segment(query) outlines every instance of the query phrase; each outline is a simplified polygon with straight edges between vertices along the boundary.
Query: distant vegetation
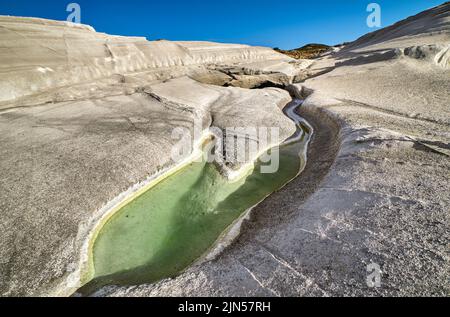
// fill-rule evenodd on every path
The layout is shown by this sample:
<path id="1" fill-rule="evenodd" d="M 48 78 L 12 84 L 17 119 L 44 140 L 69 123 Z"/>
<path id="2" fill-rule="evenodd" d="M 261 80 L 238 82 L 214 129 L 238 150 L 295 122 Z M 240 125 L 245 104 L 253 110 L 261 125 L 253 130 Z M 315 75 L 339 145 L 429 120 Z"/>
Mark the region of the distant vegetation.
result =
<path id="1" fill-rule="evenodd" d="M 293 58 L 300 59 L 313 59 L 318 57 L 323 53 L 328 51 L 331 47 L 327 45 L 321 44 L 309 44 L 299 48 L 291 50 L 282 50 L 278 48 L 274 48 L 276 51 L 287 55 Z"/>

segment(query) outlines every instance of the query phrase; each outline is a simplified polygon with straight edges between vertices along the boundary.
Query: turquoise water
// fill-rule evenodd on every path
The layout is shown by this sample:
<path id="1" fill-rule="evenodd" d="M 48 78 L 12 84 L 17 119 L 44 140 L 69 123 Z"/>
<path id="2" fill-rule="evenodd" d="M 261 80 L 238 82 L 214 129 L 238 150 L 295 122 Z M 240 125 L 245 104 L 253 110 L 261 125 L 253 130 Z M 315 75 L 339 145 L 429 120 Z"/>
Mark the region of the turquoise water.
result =
<path id="1" fill-rule="evenodd" d="M 203 162 L 191 163 L 176 173 L 163 180 L 126 205 L 110 218 L 101 229 L 93 244 L 92 254 L 94 277 L 80 292 L 89 293 L 105 285 L 133 285 L 155 282 L 162 279 L 176 276 L 208 251 L 222 234 L 239 216 L 296 177 L 305 165 L 305 150 L 310 136 L 308 128 L 299 124 L 297 133 L 298 139 L 291 143 L 280 146 L 280 169 L 274 174 L 262 174 L 259 167 L 262 163 L 258 159 L 254 169 L 235 182 L 230 182 L 219 173 L 214 164 Z M 287 113 L 292 119 L 297 119 L 292 111 Z M 297 105 L 293 104 L 287 111 Z"/>

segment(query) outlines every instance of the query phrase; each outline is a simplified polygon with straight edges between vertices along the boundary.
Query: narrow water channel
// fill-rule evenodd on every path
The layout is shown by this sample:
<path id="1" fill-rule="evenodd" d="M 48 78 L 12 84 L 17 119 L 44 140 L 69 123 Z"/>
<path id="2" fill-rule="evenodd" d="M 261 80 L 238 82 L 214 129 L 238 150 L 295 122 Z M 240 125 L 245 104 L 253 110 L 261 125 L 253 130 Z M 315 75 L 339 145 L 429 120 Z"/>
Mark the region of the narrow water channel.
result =
<path id="1" fill-rule="evenodd" d="M 300 100 L 295 100 L 285 107 L 285 114 L 297 124 L 297 133 L 279 147 L 280 153 L 280 167 L 277 173 L 269 174 L 262 174 L 259 167 L 262 163 L 258 159 L 254 169 L 236 181 L 230 182 L 220 174 L 214 164 L 194 162 L 160 182 L 130 202 L 112 216 L 104 225 L 92 243 L 92 280 L 78 291 L 85 296 L 106 285 L 134 285 L 155 282 L 165 278 L 174 277 L 208 252 L 218 239 L 241 215 L 298 176 L 306 164 L 306 150 L 312 130 L 294 111 L 300 104 Z"/>

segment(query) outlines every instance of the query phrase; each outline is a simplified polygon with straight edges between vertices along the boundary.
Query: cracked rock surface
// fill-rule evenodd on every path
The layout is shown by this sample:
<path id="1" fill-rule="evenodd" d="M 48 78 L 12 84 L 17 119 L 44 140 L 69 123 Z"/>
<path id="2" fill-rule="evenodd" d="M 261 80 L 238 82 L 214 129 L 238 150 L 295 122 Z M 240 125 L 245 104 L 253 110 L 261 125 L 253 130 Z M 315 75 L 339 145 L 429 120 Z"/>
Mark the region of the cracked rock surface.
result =
<path id="1" fill-rule="evenodd" d="M 290 99 L 288 92 L 277 88 L 251 90 L 225 86 L 260 87 L 286 85 L 291 94 L 307 99 L 299 112 L 314 128 L 315 132 L 309 149 L 306 169 L 298 178 L 254 209 L 236 241 L 214 260 L 190 268 L 178 277 L 154 284 L 129 287 L 105 287 L 96 296 L 296 296 L 449 295 L 449 284 L 450 128 L 448 59 L 450 3 L 446 3 L 327 54 L 315 61 L 296 61 L 264 48 L 199 42 L 148 42 L 143 39 L 116 37 L 97 33 L 89 27 L 37 19 L 0 17 L 0 42 L 8 48 L 0 53 L 3 62 L 0 67 L 11 76 L 0 78 L 0 176 L 0 291 L 2 295 L 71 295 L 78 287 L 83 244 L 101 214 L 102 207 L 130 187 L 171 166 L 172 130 L 179 125 L 190 129 L 195 118 L 201 117 L 205 128 L 214 123 L 220 127 L 234 125 L 280 126 L 286 138 L 295 128 L 280 110 Z M 373 288 L 367 285 L 368 265 L 373 263 L 381 267 L 381 286 Z M 7 52 L 35 52 L 24 56 Z"/>
<path id="2" fill-rule="evenodd" d="M 315 134 L 309 150 L 307 167 L 301 176 L 253 210 L 251 220 L 246 223 L 238 240 L 216 260 L 190 269 L 179 277 L 152 285 L 129 287 L 110 287 L 98 292 L 99 296 L 402 296 L 448 296 L 449 290 L 450 196 L 449 192 L 450 172 L 449 146 L 450 142 L 450 80 L 448 64 L 436 63 L 434 58 L 417 58 L 402 54 L 380 54 L 379 50 L 401 50 L 407 47 L 429 45 L 446 48 L 450 43 L 450 2 L 359 40 L 316 61 L 308 69 L 311 79 L 289 88 L 299 97 L 308 97 L 299 112 L 315 127 Z M 369 287 L 367 267 L 373 263 L 381 268 L 381 287 Z"/>

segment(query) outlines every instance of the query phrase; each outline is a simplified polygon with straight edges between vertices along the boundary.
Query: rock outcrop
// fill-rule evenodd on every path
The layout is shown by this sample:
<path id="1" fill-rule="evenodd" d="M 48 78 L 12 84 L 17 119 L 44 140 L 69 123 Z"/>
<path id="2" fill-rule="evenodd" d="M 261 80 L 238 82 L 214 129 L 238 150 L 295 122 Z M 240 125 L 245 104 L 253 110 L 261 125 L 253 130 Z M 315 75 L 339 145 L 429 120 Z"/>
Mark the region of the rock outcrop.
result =
<path id="1" fill-rule="evenodd" d="M 0 77 L 0 178 L 0 291 L 2 295 L 70 295 L 79 287 L 87 237 L 110 204 L 136 185 L 172 167 L 170 153 L 175 141 L 170 133 L 177 127 L 192 129 L 194 120 L 201 118 L 204 130 L 210 126 L 279 126 L 285 138 L 295 129 L 280 110 L 291 97 L 284 89 L 263 87 L 288 87 L 291 93 L 306 99 L 300 112 L 315 128 L 307 166 L 300 177 L 253 210 L 251 219 L 244 224 L 240 238 L 215 260 L 189 269 L 177 278 L 135 287 L 107 287 L 96 294 L 103 296 L 214 296 L 448 295 L 449 194 L 448 183 L 450 130 L 448 58 L 450 2 L 388 27 L 373 33 L 314 61 L 294 60 L 267 48 L 195 42 L 149 42 L 141 38 L 118 37 L 97 33 L 90 27 L 38 19 L 0 17 L 0 70 L 4 75 Z M 369 287 L 367 281 L 369 264 L 377 264 L 382 270 L 380 287 Z"/>
<path id="2" fill-rule="evenodd" d="M 289 76 L 295 76 L 299 70 L 295 61 L 269 48 L 242 45 L 201 42 L 190 42 L 148 41 L 144 38 L 115 36 L 95 32 L 91 27 L 49 20 L 0 16 L 0 41 L 2 45 L 0 70 L 8 75 L 0 78 L 0 108 L 19 102 L 23 99 L 36 103 L 62 101 L 68 98 L 82 97 L 80 90 L 84 90 L 91 81 L 100 82 L 102 87 L 122 83 L 130 85 L 122 85 L 122 90 L 129 91 L 136 81 L 147 84 L 185 75 L 200 68 L 205 69 L 212 64 L 216 69 L 219 65 L 230 66 L 235 65 L 265 71 L 283 73 Z M 46 94 L 37 99 L 36 94 Z"/>
<path id="3" fill-rule="evenodd" d="M 291 92 L 306 100 L 299 113 L 316 128 L 309 151 L 307 168 L 298 179 L 253 210 L 252 217 L 243 228 L 241 237 L 216 260 L 190 269 L 179 277 L 152 285 L 129 287 L 108 287 L 97 293 L 98 296 L 412 296 L 447 296 L 449 292 L 449 216 L 450 196 L 448 191 L 450 162 L 449 157 L 450 129 L 449 94 L 450 78 L 448 70 L 433 62 L 433 58 L 421 58 L 427 46 L 444 47 L 450 43 L 449 32 L 450 2 L 360 39 L 337 52 L 329 53 L 314 62 L 308 70 L 311 78 L 290 88 Z M 371 273 L 380 273 L 379 288 L 372 284 Z"/>
<path id="4" fill-rule="evenodd" d="M 1 245 L 0 290 L 3 295 L 69 295 L 80 286 L 81 270 L 86 260 L 86 242 L 91 231 L 110 205 L 135 186 L 175 166 L 171 153 L 178 140 L 171 135 L 174 130 L 181 127 L 198 139 L 203 135 L 194 134 L 194 123 L 200 122 L 200 129 L 205 130 L 212 126 L 222 129 L 229 127 L 280 127 L 280 142 L 295 132 L 295 125 L 281 111 L 291 98 L 285 90 L 274 88 L 251 90 L 224 86 L 238 86 L 244 80 L 249 88 L 266 82 L 275 85 L 289 84 L 302 70 L 304 61 L 295 61 L 268 48 L 200 42 L 149 42 L 142 38 L 119 37 L 98 33 L 88 26 L 38 19 L 0 17 L 1 70 L 0 85 L 1 176 L 0 201 Z M 241 165 L 236 164 L 230 167 L 236 171 Z"/>

